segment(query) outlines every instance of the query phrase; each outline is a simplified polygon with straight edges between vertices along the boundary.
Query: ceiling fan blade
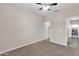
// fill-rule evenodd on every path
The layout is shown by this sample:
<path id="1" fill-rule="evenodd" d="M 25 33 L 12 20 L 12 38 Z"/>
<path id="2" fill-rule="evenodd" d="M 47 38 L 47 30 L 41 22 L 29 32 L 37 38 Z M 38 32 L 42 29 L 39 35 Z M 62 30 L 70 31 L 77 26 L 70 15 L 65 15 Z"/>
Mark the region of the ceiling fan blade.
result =
<path id="1" fill-rule="evenodd" d="M 44 9 L 42 8 L 38 9 L 40 10 Z"/>
<path id="2" fill-rule="evenodd" d="M 51 5 L 49 6 L 57 5 L 57 3 L 53 3 L 48 5 Z"/>
<path id="3" fill-rule="evenodd" d="M 41 3 L 36 3 L 36 4 L 40 5 L 44 5 Z"/>
<path id="4" fill-rule="evenodd" d="M 48 11 L 50 10 L 49 8 Z"/>

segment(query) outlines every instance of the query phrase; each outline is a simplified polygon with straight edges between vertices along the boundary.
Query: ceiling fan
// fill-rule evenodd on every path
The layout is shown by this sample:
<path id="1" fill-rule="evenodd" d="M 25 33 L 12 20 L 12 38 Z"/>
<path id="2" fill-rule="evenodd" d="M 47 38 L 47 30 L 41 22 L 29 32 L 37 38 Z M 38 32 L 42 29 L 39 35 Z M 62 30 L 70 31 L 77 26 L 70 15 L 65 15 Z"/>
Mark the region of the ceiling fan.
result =
<path id="1" fill-rule="evenodd" d="M 42 7 L 37 10 L 50 10 L 51 5 L 52 6 L 56 6 L 58 4 L 56 3 L 35 3 L 42 6 Z"/>

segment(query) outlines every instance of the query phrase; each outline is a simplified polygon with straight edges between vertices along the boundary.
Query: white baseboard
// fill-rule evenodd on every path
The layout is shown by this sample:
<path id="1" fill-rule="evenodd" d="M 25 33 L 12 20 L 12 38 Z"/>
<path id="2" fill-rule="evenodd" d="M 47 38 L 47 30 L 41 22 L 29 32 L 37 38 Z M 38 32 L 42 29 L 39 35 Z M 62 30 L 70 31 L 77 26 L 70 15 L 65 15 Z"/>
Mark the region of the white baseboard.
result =
<path id="1" fill-rule="evenodd" d="M 48 41 L 52 42 L 63 46 L 67 46 L 67 42 L 66 44 L 58 43 L 60 42 L 55 42 L 51 40 Z"/>
<path id="2" fill-rule="evenodd" d="M 46 39 L 41 39 L 43 40 L 39 40 L 29 43 L 30 44 L 26 44 L 13 48 L 0 52 L 0 55 L 3 53 L 14 50 L 25 46 L 35 43 Z"/>

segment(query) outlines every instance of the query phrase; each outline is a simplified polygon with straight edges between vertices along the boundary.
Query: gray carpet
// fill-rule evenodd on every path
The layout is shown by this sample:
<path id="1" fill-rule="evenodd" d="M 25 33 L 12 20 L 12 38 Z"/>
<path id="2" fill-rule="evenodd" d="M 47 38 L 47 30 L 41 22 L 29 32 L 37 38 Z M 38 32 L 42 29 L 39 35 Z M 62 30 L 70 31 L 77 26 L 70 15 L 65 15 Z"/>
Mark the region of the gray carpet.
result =
<path id="1" fill-rule="evenodd" d="M 79 49 L 67 47 L 53 43 L 52 43 L 47 40 L 45 40 L 38 42 L 24 47 L 11 51 L 7 52 L 2 54 L 2 56 L 79 56 Z"/>

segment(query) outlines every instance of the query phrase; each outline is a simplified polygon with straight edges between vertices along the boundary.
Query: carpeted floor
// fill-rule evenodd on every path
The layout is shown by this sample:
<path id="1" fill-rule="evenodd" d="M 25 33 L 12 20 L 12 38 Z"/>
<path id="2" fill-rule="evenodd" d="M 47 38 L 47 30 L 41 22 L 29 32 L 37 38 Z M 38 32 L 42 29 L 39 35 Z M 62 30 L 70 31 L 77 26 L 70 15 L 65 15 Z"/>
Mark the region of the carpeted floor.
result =
<path id="1" fill-rule="evenodd" d="M 11 51 L 7 52 L 2 54 L 2 56 L 79 56 L 79 49 L 67 47 L 53 43 L 52 43 L 47 40 L 45 40 L 38 42 L 24 47 Z"/>

